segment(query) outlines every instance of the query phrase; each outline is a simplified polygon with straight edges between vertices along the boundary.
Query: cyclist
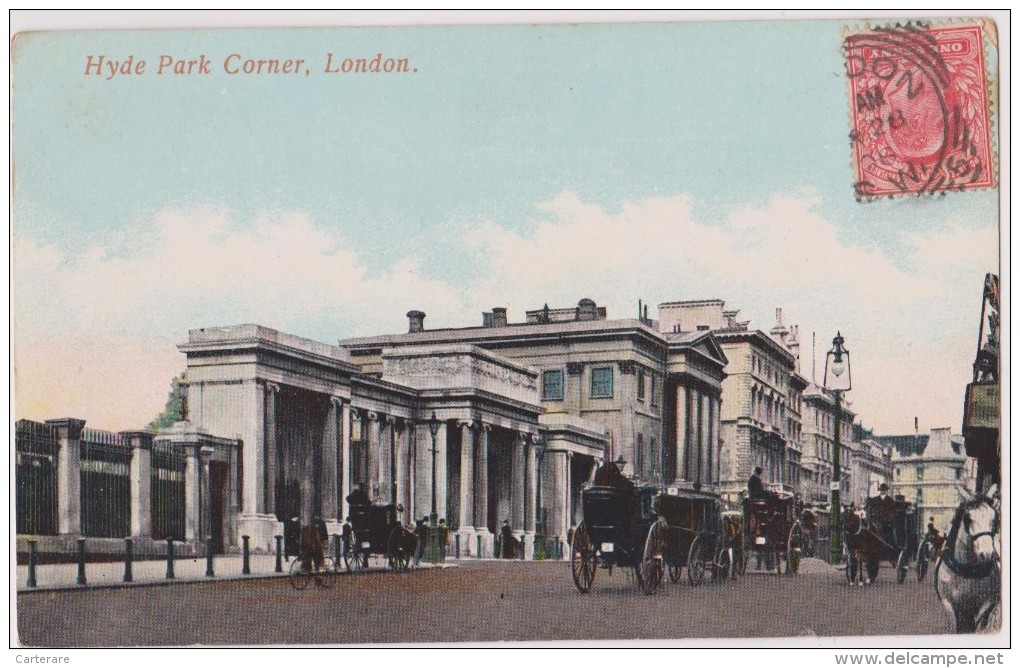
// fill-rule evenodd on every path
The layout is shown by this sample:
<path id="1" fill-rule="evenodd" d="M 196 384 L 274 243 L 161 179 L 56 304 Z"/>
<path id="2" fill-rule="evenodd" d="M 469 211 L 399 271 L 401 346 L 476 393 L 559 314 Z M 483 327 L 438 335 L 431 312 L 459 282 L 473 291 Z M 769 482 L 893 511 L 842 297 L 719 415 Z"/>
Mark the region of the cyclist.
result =
<path id="1" fill-rule="evenodd" d="M 303 527 L 301 531 L 300 544 L 300 557 L 303 563 L 303 568 L 306 572 L 312 568 L 317 574 L 322 567 L 325 558 L 324 547 L 319 528 L 313 524 Z"/>

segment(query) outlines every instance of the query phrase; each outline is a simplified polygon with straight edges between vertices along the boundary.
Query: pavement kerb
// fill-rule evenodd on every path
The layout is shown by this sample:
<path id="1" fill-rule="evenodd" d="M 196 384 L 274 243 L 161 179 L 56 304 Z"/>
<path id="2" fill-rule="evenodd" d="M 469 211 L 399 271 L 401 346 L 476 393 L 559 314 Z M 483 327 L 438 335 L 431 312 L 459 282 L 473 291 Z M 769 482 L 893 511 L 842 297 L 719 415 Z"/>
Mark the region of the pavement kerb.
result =
<path id="1" fill-rule="evenodd" d="M 73 584 L 65 584 L 41 585 L 31 588 L 19 585 L 16 594 L 51 593 L 108 589 L 123 589 L 141 587 L 168 587 L 182 585 L 211 584 L 233 581 L 277 579 L 290 577 L 288 572 L 279 573 L 273 572 L 244 575 L 240 574 L 208 577 L 177 577 L 170 579 L 160 579 L 138 580 L 130 582 L 116 581 L 89 583 L 83 585 Z M 422 564 L 414 567 L 409 571 L 455 568 L 459 565 L 455 563 L 442 563 L 440 564 Z M 376 569 L 352 572 L 340 571 L 335 574 L 340 577 L 359 576 L 389 572 L 387 569 Z"/>

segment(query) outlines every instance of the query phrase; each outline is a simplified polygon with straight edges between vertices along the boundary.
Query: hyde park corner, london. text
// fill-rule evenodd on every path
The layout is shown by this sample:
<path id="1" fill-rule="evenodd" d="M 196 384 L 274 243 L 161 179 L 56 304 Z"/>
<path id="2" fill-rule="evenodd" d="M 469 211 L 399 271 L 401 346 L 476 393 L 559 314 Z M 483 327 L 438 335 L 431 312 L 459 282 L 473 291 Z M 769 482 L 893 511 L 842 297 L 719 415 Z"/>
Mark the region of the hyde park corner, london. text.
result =
<path id="1" fill-rule="evenodd" d="M 391 57 L 379 51 L 372 57 L 350 57 L 330 52 L 325 54 L 321 67 L 313 67 L 308 59 L 296 57 L 259 57 L 233 52 L 220 59 L 202 54 L 181 57 L 171 54 L 160 54 L 152 61 L 130 54 L 126 56 L 112 57 L 105 54 L 90 54 L 86 57 L 83 74 L 87 77 L 95 77 L 107 80 L 150 75 L 162 76 L 205 76 L 220 72 L 229 75 L 295 75 L 309 77 L 313 72 L 320 71 L 326 74 L 399 74 L 416 73 L 419 69 L 411 65 L 408 57 Z"/>

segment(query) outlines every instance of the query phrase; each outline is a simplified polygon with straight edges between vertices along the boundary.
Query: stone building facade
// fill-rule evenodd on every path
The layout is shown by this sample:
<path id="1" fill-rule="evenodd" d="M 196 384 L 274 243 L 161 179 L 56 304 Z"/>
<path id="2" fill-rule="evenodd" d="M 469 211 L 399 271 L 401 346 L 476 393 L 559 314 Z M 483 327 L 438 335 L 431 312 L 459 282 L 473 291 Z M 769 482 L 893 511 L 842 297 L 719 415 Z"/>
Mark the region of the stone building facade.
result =
<path id="1" fill-rule="evenodd" d="M 737 321 L 738 310 L 726 310 L 723 300 L 693 300 L 659 304 L 659 329 L 667 336 L 712 332 L 728 362 L 718 404 L 721 444 L 719 463 L 719 490 L 728 501 L 735 502 L 746 488 L 746 482 L 756 466 L 762 466 L 765 484 L 792 492 L 799 488 L 801 472 L 801 394 L 807 383 L 798 372 L 799 346 L 795 328 L 789 329 L 783 324 L 781 311 L 777 310 L 777 323 L 771 335 L 748 327 L 749 323 Z"/>
<path id="2" fill-rule="evenodd" d="M 369 377 L 385 372 L 385 357 L 397 351 L 435 345 L 472 345 L 535 371 L 541 412 L 539 422 L 546 444 L 542 473 L 542 508 L 539 514 L 548 537 L 563 536 L 580 521 L 579 496 L 581 485 L 593 475 L 596 463 L 609 460 L 622 462 L 625 473 L 638 479 L 661 484 L 690 484 L 708 489 L 717 487 L 719 471 L 719 406 L 726 359 L 714 337 L 707 332 L 659 333 L 653 321 L 643 317 L 635 319 L 608 319 L 606 309 L 585 298 L 576 307 L 528 310 L 524 322 L 508 323 L 505 308 L 498 307 L 482 315 L 482 326 L 432 330 L 424 326 L 424 313 L 411 310 L 406 333 L 341 340 L 340 345 Z M 583 432 L 604 434 L 607 441 L 604 453 L 583 445 Z M 574 444 L 551 435 L 569 426 L 575 430 Z"/>
<path id="3" fill-rule="evenodd" d="M 851 495 L 845 502 L 854 501 L 859 507 L 863 507 L 866 499 L 877 495 L 881 484 L 893 484 L 893 466 L 892 462 L 893 448 L 877 439 L 872 431 L 863 429 L 860 425 L 855 425 L 853 432 L 853 441 L 850 446 L 850 483 Z"/>
<path id="4" fill-rule="evenodd" d="M 976 469 L 964 450 L 963 437 L 952 435 L 949 427 L 932 429 L 929 434 L 921 434 L 879 437 L 879 441 L 893 448 L 892 465 L 893 469 L 892 488 L 894 494 L 901 495 L 908 501 L 918 505 L 925 527 L 929 518 L 934 517 L 936 527 L 942 532 L 947 532 L 955 510 L 960 502 L 971 498 L 974 493 Z"/>
<path id="5" fill-rule="evenodd" d="M 803 455 L 802 463 L 804 471 L 801 488 L 802 497 L 809 501 L 824 502 L 829 500 L 834 471 L 836 420 L 835 400 L 831 392 L 810 382 L 803 395 Z M 851 498 L 851 493 L 853 438 L 853 423 L 856 414 L 850 408 L 845 398 L 841 403 L 840 438 L 840 498 L 848 503 Z"/>

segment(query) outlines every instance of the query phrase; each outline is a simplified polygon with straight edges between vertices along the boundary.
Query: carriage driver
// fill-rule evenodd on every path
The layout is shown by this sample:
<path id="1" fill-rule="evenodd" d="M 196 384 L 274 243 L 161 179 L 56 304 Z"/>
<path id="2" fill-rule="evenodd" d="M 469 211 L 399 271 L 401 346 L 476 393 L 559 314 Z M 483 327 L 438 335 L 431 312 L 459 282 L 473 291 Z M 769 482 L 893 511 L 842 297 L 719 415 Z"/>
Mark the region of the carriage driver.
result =
<path id="1" fill-rule="evenodd" d="M 880 535 L 884 537 L 889 537 L 894 528 L 894 522 L 896 514 L 896 503 L 888 493 L 890 487 L 885 482 L 879 485 L 879 495 L 871 499 L 868 505 L 870 510 L 869 516 L 869 520 L 879 528 Z M 896 541 L 892 541 L 897 545 Z"/>
<path id="2" fill-rule="evenodd" d="M 750 499 L 768 499 L 769 495 L 762 482 L 761 477 L 763 470 L 761 466 L 757 466 L 748 480 L 747 486 L 748 490 L 748 495 Z"/>

